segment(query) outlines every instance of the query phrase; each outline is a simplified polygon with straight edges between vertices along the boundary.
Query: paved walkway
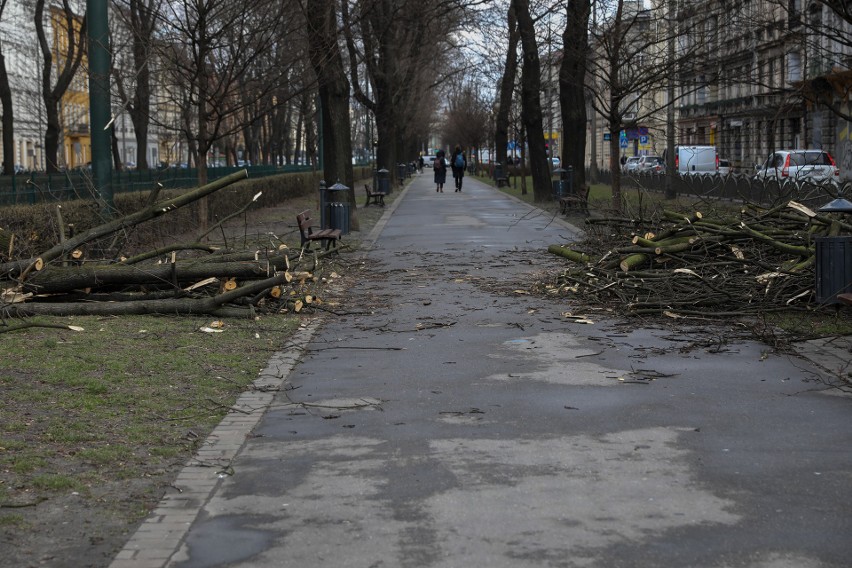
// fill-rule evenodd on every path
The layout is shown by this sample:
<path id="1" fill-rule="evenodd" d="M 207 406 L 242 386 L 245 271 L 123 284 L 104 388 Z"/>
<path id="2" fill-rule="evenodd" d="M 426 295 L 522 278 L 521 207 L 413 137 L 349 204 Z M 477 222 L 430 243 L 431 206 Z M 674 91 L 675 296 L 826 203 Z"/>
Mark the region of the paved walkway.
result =
<path id="1" fill-rule="evenodd" d="M 349 315 L 330 317 L 305 328 L 292 347 L 274 356 L 258 381 L 259 388 L 239 399 L 244 412 L 226 417 L 159 506 L 114 561 L 113 567 L 299 566 L 322 567 L 588 566 L 597 567 L 841 567 L 852 559 L 852 398 L 824 388 L 815 370 L 802 361 L 775 355 L 758 343 L 724 344 L 708 329 L 640 329 L 607 321 L 605 312 L 576 311 L 566 304 L 525 293 L 534 278 L 553 273 L 561 261 L 542 253 L 548 244 L 570 238 L 573 228 L 469 178 L 462 193 L 436 194 L 427 174 L 415 178 L 375 230 L 376 240 L 350 290 Z"/>

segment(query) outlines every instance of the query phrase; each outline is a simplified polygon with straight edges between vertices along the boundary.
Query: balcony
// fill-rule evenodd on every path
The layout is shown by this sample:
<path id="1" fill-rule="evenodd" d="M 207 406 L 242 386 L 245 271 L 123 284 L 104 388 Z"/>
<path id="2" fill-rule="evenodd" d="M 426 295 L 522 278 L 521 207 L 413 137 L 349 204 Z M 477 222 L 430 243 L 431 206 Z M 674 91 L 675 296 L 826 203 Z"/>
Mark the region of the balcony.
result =
<path id="1" fill-rule="evenodd" d="M 67 127 L 65 129 L 68 136 L 84 136 L 89 135 L 90 131 L 89 124 L 87 123 L 73 123 L 65 126 Z"/>

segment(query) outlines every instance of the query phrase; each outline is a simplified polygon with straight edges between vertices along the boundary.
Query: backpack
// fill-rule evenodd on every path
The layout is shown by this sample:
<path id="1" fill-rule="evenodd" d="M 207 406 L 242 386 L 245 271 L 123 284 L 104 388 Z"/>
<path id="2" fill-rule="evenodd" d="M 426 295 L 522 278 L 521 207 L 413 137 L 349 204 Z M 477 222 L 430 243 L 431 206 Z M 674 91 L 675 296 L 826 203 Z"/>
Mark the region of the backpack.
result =
<path id="1" fill-rule="evenodd" d="M 464 167 L 464 159 L 462 153 L 458 153 L 455 158 L 455 162 L 454 163 L 455 167 L 460 169 Z"/>
<path id="2" fill-rule="evenodd" d="M 441 170 L 445 168 L 444 158 L 440 157 L 436 159 L 434 163 L 433 168 L 437 170 Z"/>

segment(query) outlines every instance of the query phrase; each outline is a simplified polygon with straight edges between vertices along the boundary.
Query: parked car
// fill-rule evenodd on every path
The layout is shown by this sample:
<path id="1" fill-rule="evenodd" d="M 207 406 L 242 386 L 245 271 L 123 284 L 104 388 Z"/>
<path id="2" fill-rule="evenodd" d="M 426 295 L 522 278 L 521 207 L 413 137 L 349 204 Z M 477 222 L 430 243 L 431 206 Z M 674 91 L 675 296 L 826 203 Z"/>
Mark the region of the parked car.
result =
<path id="1" fill-rule="evenodd" d="M 722 176 L 726 176 L 732 173 L 733 169 L 730 160 L 720 159 L 718 169 L 718 174 Z"/>
<path id="2" fill-rule="evenodd" d="M 424 164 L 424 168 L 433 168 L 435 159 L 436 159 L 436 156 L 432 155 L 425 155 L 424 157 L 423 155 Z"/>
<path id="3" fill-rule="evenodd" d="M 662 157 L 656 156 L 641 156 L 637 168 L 638 171 L 642 173 L 661 173 L 665 172 L 665 163 Z"/>
<path id="4" fill-rule="evenodd" d="M 633 157 L 629 157 L 622 167 L 622 173 L 628 173 L 635 172 L 638 168 L 640 158 L 638 155 Z"/>
<path id="5" fill-rule="evenodd" d="M 808 181 L 816 183 L 839 180 L 840 171 L 831 155 L 825 151 L 817 149 L 807 150 L 785 150 L 777 151 L 770 155 L 765 162 L 757 166 L 756 179 L 764 180 L 773 178 L 780 180 L 791 179 L 795 181 Z"/>

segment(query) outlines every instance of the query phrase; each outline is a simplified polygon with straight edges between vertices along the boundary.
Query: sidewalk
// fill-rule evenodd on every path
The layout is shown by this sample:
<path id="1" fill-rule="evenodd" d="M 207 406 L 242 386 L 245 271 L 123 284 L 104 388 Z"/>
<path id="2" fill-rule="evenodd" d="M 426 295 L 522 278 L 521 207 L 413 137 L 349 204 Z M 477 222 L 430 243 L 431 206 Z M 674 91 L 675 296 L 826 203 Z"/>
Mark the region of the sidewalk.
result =
<path id="1" fill-rule="evenodd" d="M 541 254 L 548 244 L 570 238 L 573 227 L 469 178 L 461 193 L 435 193 L 429 174 L 416 177 L 385 213 L 367 240 L 373 245 L 347 291 L 346 315 L 317 319 L 270 361 L 253 391 L 244 395 L 177 480 L 174 487 L 113 562 L 112 568 L 234 566 L 482 566 L 511 568 L 541 566 L 646 567 L 667 566 L 846 566 L 852 550 L 852 487 L 849 483 L 852 396 L 832 396 L 813 381 L 816 370 L 750 342 L 719 346 L 708 329 L 643 329 L 607 320 L 606 313 L 539 298 L 525 292 L 531 281 L 558 268 L 559 260 Z"/>

